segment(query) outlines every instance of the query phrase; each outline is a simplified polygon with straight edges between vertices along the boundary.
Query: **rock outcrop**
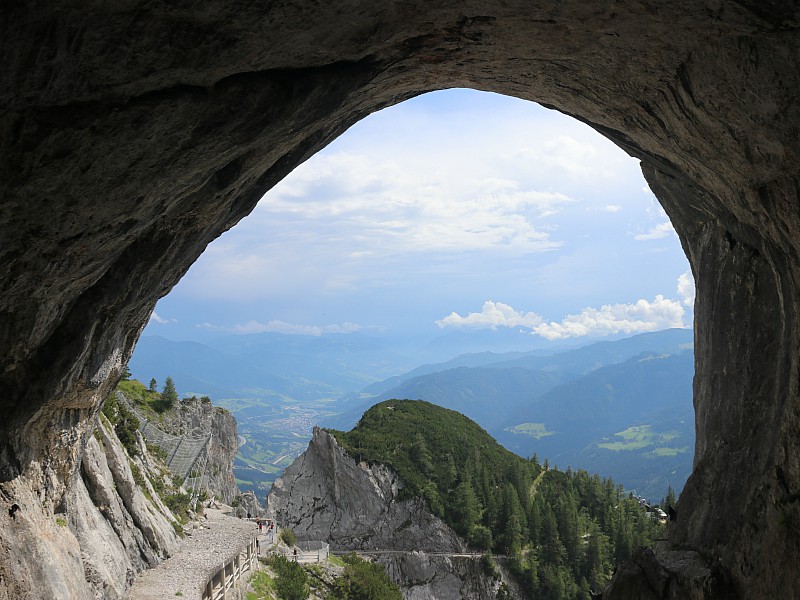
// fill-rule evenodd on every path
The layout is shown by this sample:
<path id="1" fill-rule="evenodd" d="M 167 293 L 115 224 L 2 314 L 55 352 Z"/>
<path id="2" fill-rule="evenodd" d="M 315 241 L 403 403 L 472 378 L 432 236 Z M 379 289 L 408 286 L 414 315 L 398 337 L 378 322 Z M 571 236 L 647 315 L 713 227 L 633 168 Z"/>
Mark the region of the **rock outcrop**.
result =
<path id="1" fill-rule="evenodd" d="M 525 598 L 501 560 L 494 565 L 495 576 L 487 575 L 480 559 L 475 557 L 441 556 L 419 553 L 378 555 L 375 560 L 384 565 L 391 580 L 400 586 L 405 600 L 493 600 L 500 596 L 498 592 L 503 584 L 508 592 L 510 598 Z"/>
<path id="2" fill-rule="evenodd" d="M 611 582 L 604 594 L 608 594 L 618 600 L 711 600 L 721 598 L 735 598 L 737 594 L 727 573 L 718 564 L 709 564 L 707 560 L 692 551 L 657 549 L 655 553 L 652 549 L 639 548 L 632 559 L 619 567 L 615 572 Z"/>
<path id="3" fill-rule="evenodd" d="M 281 477 L 276 480 L 267 498 L 267 512 L 280 526 L 291 528 L 300 540 L 327 540 L 335 550 L 386 550 L 464 553 L 466 547 L 456 533 L 426 509 L 424 502 L 417 498 L 401 500 L 398 495 L 403 484 L 396 474 L 384 465 L 359 463 L 349 456 L 330 433 L 315 427 L 307 450 L 285 469 Z"/>
<path id="4" fill-rule="evenodd" d="M 140 474 L 146 468 L 141 459 L 130 459 L 112 430 L 98 419 L 96 434 L 87 438 L 79 473 L 72 477 L 60 504 L 52 514 L 48 513 L 39 496 L 17 496 L 18 509 L 0 531 L 2 539 L 18 538 L 24 541 L 25 555 L 3 556 L 4 564 L 15 569 L 17 586 L 2 588 L 8 583 L 0 583 L 0 598 L 123 599 L 136 573 L 159 562 L 177 549 L 179 539 L 173 524 L 176 518 L 160 501 L 149 481 Z M 139 485 L 145 485 L 146 493 Z"/>
<path id="5" fill-rule="evenodd" d="M 176 519 L 162 502 L 147 478 L 140 474 L 147 469 L 142 458 L 130 459 L 114 434 L 100 419 L 97 428 L 98 435 L 89 439 L 82 461 L 80 477 L 73 478 L 65 498 L 66 516 L 70 527 L 80 546 L 84 572 L 93 595 L 81 596 L 113 599 L 122 598 L 138 572 L 152 566 L 175 552 L 180 542 L 175 527 Z M 146 451 L 140 439 L 141 452 Z M 138 470 L 138 477 L 134 475 L 134 469 Z"/>
<path id="6" fill-rule="evenodd" d="M 468 551 L 466 545 L 450 527 L 428 511 L 424 501 L 415 497 L 403 499 L 400 494 L 403 484 L 396 474 L 384 465 L 358 462 L 346 453 L 330 433 L 315 427 L 307 450 L 292 463 L 276 481 L 267 499 L 267 513 L 282 527 L 290 527 L 301 540 L 326 540 L 334 550 L 367 551 L 387 567 L 390 578 L 403 589 L 407 599 L 450 600 L 495 598 L 502 579 L 488 577 L 483 571 L 479 557 L 457 556 Z"/>
<path id="7" fill-rule="evenodd" d="M 648 0 L 491 3 L 479 0 L 255 3 L 238 0 L 162 3 L 133 0 L 113 3 L 64 1 L 58 3 L 4 2 L 0 8 L 0 278 L 3 292 L 0 302 L 0 595 L 35 598 L 43 563 L 65 589 L 82 589 L 78 545 L 53 523 L 73 478 L 77 477 L 97 408 L 114 386 L 157 299 L 166 294 L 210 242 L 251 211 L 264 191 L 366 114 L 426 91 L 458 86 L 488 90 L 537 101 L 585 121 L 640 160 L 649 183 L 676 227 L 697 283 L 695 408 L 697 429 L 694 470 L 680 498 L 680 519 L 670 531 L 672 543 L 696 551 L 728 572 L 739 595 L 752 599 L 791 597 L 800 584 L 800 495 L 800 220 L 800 70 L 800 9 L 794 0 Z M 64 543 L 38 546 L 47 538 Z"/>
<path id="8" fill-rule="evenodd" d="M 238 430 L 236 420 L 230 412 L 221 407 L 214 406 L 208 398 L 190 398 L 181 400 L 174 408 L 164 413 L 156 425 L 167 433 L 177 436 L 201 437 L 210 436 L 210 442 L 208 446 L 208 462 L 205 466 L 204 473 L 208 480 L 204 483 L 209 492 L 228 505 L 241 494 L 236 484 L 233 469 L 234 460 L 238 450 Z"/>

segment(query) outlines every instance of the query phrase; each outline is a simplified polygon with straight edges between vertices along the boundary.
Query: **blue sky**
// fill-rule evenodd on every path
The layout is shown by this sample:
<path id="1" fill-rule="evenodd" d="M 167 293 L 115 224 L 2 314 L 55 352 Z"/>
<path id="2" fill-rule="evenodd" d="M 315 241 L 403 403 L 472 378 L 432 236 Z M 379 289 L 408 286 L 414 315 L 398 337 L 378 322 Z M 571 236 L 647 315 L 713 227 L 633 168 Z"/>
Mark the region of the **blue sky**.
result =
<path id="1" fill-rule="evenodd" d="M 264 197 L 252 214 L 213 243 L 170 294 L 159 302 L 145 332 L 175 339 L 201 339 L 209 335 L 270 331 L 319 335 L 331 332 L 411 333 L 431 337 L 448 331 L 479 328 L 511 329 L 547 340 L 593 340 L 605 336 L 691 325 L 694 290 L 687 261 L 667 217 L 645 183 L 637 162 L 584 124 L 529 102 L 468 90 L 452 90 L 425 95 L 369 116 L 298 168 Z"/>

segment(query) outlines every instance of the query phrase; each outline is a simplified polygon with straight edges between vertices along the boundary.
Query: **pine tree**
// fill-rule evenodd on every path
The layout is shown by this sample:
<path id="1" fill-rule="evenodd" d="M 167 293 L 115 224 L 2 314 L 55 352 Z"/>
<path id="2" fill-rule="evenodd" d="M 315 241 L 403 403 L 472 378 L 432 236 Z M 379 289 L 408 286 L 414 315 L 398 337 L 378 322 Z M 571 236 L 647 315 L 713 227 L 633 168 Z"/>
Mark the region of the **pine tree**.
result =
<path id="1" fill-rule="evenodd" d="M 172 408 L 178 400 L 178 395 L 172 378 L 168 376 L 166 379 L 164 387 L 161 396 L 162 404 L 167 408 Z"/>
<path id="2" fill-rule="evenodd" d="M 152 394 L 157 392 L 157 382 L 155 378 L 151 378 L 150 382 L 149 383 L 149 390 Z"/>
<path id="3" fill-rule="evenodd" d="M 468 476 L 455 488 L 453 504 L 455 514 L 453 515 L 454 527 L 458 533 L 465 537 L 469 538 L 473 529 L 477 522 L 479 515 L 479 508 L 478 501 Z"/>
<path id="4" fill-rule="evenodd" d="M 521 521 L 522 512 L 513 510 L 505 524 L 503 535 L 503 543 L 506 553 L 512 555 L 517 555 L 521 550 L 523 539 L 522 535 L 523 529 Z"/>
<path id="5" fill-rule="evenodd" d="M 410 456 L 425 477 L 431 477 L 434 472 L 433 460 L 432 455 L 423 436 L 418 432 L 410 449 Z"/>
<path id="6" fill-rule="evenodd" d="M 677 500 L 675 493 L 673 489 L 670 484 L 666 497 L 661 501 L 661 507 L 666 511 L 667 507 L 672 507 L 674 510 Z"/>
<path id="7" fill-rule="evenodd" d="M 567 493 L 563 496 L 558 505 L 557 521 L 558 521 L 560 537 L 563 545 L 567 553 L 568 560 L 570 565 L 577 566 L 579 553 L 580 542 L 578 528 L 578 523 L 577 504 L 572 495 Z"/>

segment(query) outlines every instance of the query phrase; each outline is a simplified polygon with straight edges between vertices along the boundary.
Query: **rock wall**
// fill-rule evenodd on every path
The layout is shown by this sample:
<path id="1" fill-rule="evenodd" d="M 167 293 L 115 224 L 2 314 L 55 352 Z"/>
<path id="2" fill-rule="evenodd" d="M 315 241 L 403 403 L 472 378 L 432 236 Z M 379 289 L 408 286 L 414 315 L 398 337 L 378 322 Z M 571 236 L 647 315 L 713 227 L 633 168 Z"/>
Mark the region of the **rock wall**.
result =
<path id="1" fill-rule="evenodd" d="M 399 495 L 402 485 L 396 474 L 383 465 L 359 463 L 347 454 L 330 433 L 315 427 L 307 450 L 293 462 L 275 482 L 267 500 L 267 514 L 281 526 L 291 528 L 300 540 L 321 540 L 329 542 L 333 550 L 367 551 L 386 567 L 390 578 L 402 588 L 407 599 L 449 600 L 495 598 L 502 580 L 489 578 L 483 572 L 479 558 L 433 555 L 432 553 L 457 554 L 467 552 L 466 546 L 459 536 L 442 521 L 428 511 L 424 501 L 414 498 L 401 500 Z"/>
<path id="2" fill-rule="evenodd" d="M 398 496 L 402 483 L 394 472 L 380 464 L 358 463 L 346 453 L 331 434 L 315 426 L 308 449 L 285 469 L 281 477 L 276 480 L 267 498 L 267 512 L 283 527 L 291 527 L 300 540 L 326 540 L 337 550 L 419 550 L 435 552 L 463 552 L 466 548 L 460 538 L 442 521 L 427 511 L 424 502 L 418 499 L 399 500 Z"/>
<path id="3" fill-rule="evenodd" d="M 405 600 L 450 600 L 496 600 L 501 585 L 505 583 L 511 598 L 526 598 L 500 560 L 495 562 L 499 577 L 486 576 L 479 557 L 456 557 L 434 556 L 425 553 L 389 554 L 376 556 L 376 561 L 384 565 L 391 580 L 400 585 Z"/>
<path id="4" fill-rule="evenodd" d="M 163 420 L 157 424 L 165 431 L 173 435 L 202 436 L 211 434 L 211 442 L 208 453 L 209 459 L 206 471 L 209 493 L 214 495 L 223 502 L 229 504 L 241 493 L 236 485 L 233 469 L 234 460 L 238 450 L 238 432 L 236 420 L 230 412 L 220 407 L 214 406 L 210 401 L 198 398 L 183 399 L 172 409 L 163 413 Z"/>
<path id="5" fill-rule="evenodd" d="M 32 561 L 17 569 L 15 557 L 30 555 L 42 536 L 63 537 L 51 524 L 80 465 L 97 408 L 112 388 L 157 300 L 171 289 L 208 243 L 249 213 L 262 195 L 292 169 L 367 114 L 426 91 L 463 85 L 537 101 L 582 119 L 642 161 L 645 176 L 675 225 L 697 281 L 695 402 L 697 435 L 694 472 L 680 498 L 680 518 L 669 532 L 674 545 L 692 549 L 730 574 L 739 596 L 750 599 L 792 597 L 799 585 L 800 451 L 796 425 L 800 420 L 800 141 L 800 8 L 794 0 L 643 0 L 492 3 L 480 0 L 255 3 L 242 0 L 164 3 L 129 0 L 113 3 L 67 0 L 59 3 L 5 2 L 0 5 L 0 257 L 0 499 L 0 596 L 29 588 L 40 573 Z M 65 541 L 39 557 L 42 565 L 53 559 L 66 590 L 82 581 L 75 543 Z M 13 521 L 9 513 L 14 504 L 26 507 L 28 521 Z"/>
<path id="6" fill-rule="evenodd" d="M 179 539 L 173 524 L 177 520 L 161 501 L 147 478 L 134 476 L 133 469 L 146 473 L 147 467 L 142 459 L 130 459 L 113 433 L 100 420 L 98 427 L 100 441 L 93 436 L 88 442 L 81 466 L 81 477 L 73 479 L 65 499 L 65 506 L 69 524 L 80 546 L 84 572 L 95 598 L 112 599 L 123 598 L 135 575 L 143 569 L 154 566 L 177 550 Z M 148 495 L 138 486 L 143 482 Z M 141 452 L 145 448 L 140 440 Z"/>
<path id="7" fill-rule="evenodd" d="M 62 501 L 53 514 L 49 514 L 40 497 L 26 496 L 17 501 L 18 510 L 6 521 L 1 531 L 3 538 L 17 537 L 24 541 L 25 553 L 3 557 L 5 566 L 16 570 L 16 577 L 0 584 L 0 598 L 51 598 L 83 600 L 91 598 L 114 600 L 123 598 L 136 573 L 159 562 L 177 550 L 179 539 L 173 524 L 176 519 L 160 500 L 147 479 L 139 477 L 146 487 L 147 494 L 140 488 L 133 470 L 147 473 L 147 467 L 141 459 L 130 459 L 112 430 L 98 419 L 96 434 L 88 438 L 83 454 L 79 473 L 72 477 Z M 140 449 L 144 453 L 144 446 L 140 439 Z"/>

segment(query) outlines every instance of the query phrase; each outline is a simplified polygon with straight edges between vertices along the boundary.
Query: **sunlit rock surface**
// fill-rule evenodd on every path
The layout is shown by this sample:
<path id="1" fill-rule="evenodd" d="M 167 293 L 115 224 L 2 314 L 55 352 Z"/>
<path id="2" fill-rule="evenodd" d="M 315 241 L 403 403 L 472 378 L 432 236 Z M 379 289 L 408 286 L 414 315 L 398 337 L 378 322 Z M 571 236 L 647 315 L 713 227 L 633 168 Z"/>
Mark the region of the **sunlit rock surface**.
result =
<path id="1" fill-rule="evenodd" d="M 697 283 L 695 397 L 697 436 L 694 472 L 684 490 L 670 540 L 698 553 L 727 573 L 741 598 L 790 598 L 800 586 L 800 436 L 799 346 L 800 168 L 800 45 L 798 4 L 790 0 L 566 2 L 382 1 L 255 3 L 236 0 L 158 4 L 126 0 L 119 2 L 3 3 L 0 7 L 0 257 L 0 504 L 0 597 L 49 597 L 36 583 L 46 576 L 81 598 L 85 579 L 78 540 L 53 524 L 73 478 L 79 475 L 92 417 L 120 373 L 157 299 L 168 292 L 208 243 L 247 214 L 267 189 L 356 121 L 375 110 L 429 90 L 465 85 L 541 102 L 584 120 L 642 161 L 644 173 L 678 231 Z"/>
<path id="2" fill-rule="evenodd" d="M 238 429 L 236 420 L 230 412 L 220 407 L 214 406 L 210 401 L 199 398 L 183 399 L 173 408 L 162 415 L 163 421 L 155 424 L 172 435 L 181 436 L 211 436 L 207 450 L 208 460 L 203 471 L 203 491 L 229 505 L 240 493 L 235 480 L 233 465 L 238 448 Z"/>
<path id="3" fill-rule="evenodd" d="M 293 462 L 275 482 L 267 500 L 268 516 L 273 517 L 281 527 L 291 528 L 300 540 L 328 541 L 334 550 L 368 551 L 385 566 L 391 579 L 402 588 L 406 600 L 473 600 L 495 598 L 502 580 L 486 576 L 479 557 L 458 556 L 469 551 L 457 534 L 441 520 L 428 511 L 425 502 L 417 498 L 401 499 L 402 482 L 394 472 L 380 464 L 369 465 L 351 458 L 328 432 L 315 427 L 308 449 Z"/>
<path id="4" fill-rule="evenodd" d="M 330 433 L 315 427 L 308 449 L 290 465 L 276 481 L 267 499 L 267 512 L 283 527 L 290 527 L 301 540 L 330 540 L 333 549 L 352 550 L 425 550 L 437 552 L 462 552 L 466 549 L 459 537 L 442 521 L 427 511 L 422 500 L 415 498 L 401 500 L 399 496 L 402 483 L 394 472 L 380 464 L 358 463 L 346 453 Z"/>

